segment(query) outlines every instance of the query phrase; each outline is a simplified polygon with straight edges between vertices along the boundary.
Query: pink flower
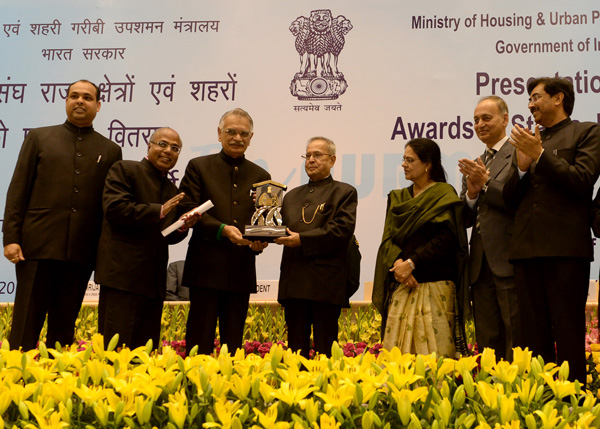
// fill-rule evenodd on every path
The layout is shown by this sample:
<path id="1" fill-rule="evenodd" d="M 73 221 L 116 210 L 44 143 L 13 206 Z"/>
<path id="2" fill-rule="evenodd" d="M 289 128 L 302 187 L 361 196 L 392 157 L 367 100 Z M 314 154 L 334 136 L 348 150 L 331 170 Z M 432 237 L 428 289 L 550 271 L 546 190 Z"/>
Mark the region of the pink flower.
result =
<path id="1" fill-rule="evenodd" d="M 258 352 L 260 353 L 261 357 L 264 357 L 270 350 L 272 346 L 272 342 L 268 342 L 261 344 L 258 348 Z"/>
<path id="2" fill-rule="evenodd" d="M 247 355 L 255 352 L 255 349 L 254 342 L 246 341 L 243 346 L 246 354 L 248 354 Z"/>
<path id="3" fill-rule="evenodd" d="M 381 352 L 382 347 L 383 347 L 381 343 L 378 343 L 373 346 L 373 347 L 369 349 L 370 353 L 377 355 Z"/>

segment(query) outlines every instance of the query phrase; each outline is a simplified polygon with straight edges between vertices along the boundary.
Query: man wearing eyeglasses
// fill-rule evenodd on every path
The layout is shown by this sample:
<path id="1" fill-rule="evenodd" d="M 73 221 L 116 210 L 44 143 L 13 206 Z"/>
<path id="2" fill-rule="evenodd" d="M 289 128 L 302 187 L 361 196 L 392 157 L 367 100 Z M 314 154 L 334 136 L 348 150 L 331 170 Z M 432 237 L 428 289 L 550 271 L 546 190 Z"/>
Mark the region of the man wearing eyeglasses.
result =
<path id="1" fill-rule="evenodd" d="M 519 331 L 519 316 L 513 265 L 508 261 L 508 253 L 510 234 L 513 228 L 514 211 L 506 207 L 503 198 L 503 188 L 510 171 L 511 162 L 515 149 L 508 141 L 506 127 L 509 121 L 508 107 L 504 100 L 493 95 L 482 98 L 477 105 L 474 112 L 474 128 L 478 138 L 487 146 L 484 152 L 477 160 L 459 159 L 459 169 L 463 175 L 461 197 L 464 203 L 464 218 L 467 228 L 472 226 L 470 242 L 469 268 L 477 344 L 481 352 L 486 346 L 495 350 L 497 358 L 512 361 L 513 357 L 513 342 Z"/>
<path id="2" fill-rule="evenodd" d="M 288 347 L 294 351 L 300 350 L 303 356 L 308 357 L 311 349 L 310 336 L 312 327 L 315 352 L 330 355 L 332 343 L 338 338 L 338 320 L 343 306 L 349 306 L 346 290 L 349 271 L 349 249 L 355 228 L 357 201 L 357 191 L 351 185 L 333 180 L 331 170 L 336 160 L 336 148 L 334 142 L 324 137 L 314 137 L 308 140 L 304 160 L 309 182 L 288 192 L 284 198 L 281 212 L 284 225 L 288 226 L 289 236 L 278 238 L 274 242 L 285 246 L 282 256 L 278 300 L 285 308 L 285 316 L 288 329 Z"/>
<path id="3" fill-rule="evenodd" d="M 188 354 L 197 344 L 199 353 L 208 354 L 213 353 L 216 325 L 219 321 L 220 344 L 228 344 L 230 352 L 241 347 L 250 294 L 257 291 L 256 282 L 255 256 L 268 245 L 259 241 L 249 241 L 242 236 L 244 226 L 249 224 L 255 208 L 251 193 L 252 184 L 271 179 L 270 173 L 245 158 L 245 154 L 253 137 L 253 121 L 249 114 L 242 109 L 237 108 L 227 112 L 222 116 L 217 130 L 222 149 L 219 153 L 195 158 L 189 162 L 179 189 L 186 194 L 178 210 L 188 211 L 210 199 L 215 206 L 205 213 L 193 229 L 193 233 L 189 243 L 182 282 L 190 288 L 190 309 L 187 322 L 186 343 Z"/>
<path id="4" fill-rule="evenodd" d="M 152 338 L 154 348 L 159 346 L 162 310 L 166 292 L 166 272 L 168 260 L 168 245 L 181 241 L 187 234 L 187 229 L 195 224 L 198 217 L 185 215 L 186 222 L 181 229 L 165 237 L 160 232 L 177 220 L 177 207 L 184 195 L 166 175 L 175 166 L 182 148 L 182 142 L 178 133 L 170 128 L 162 128 L 155 131 L 149 140 L 147 156 L 140 161 L 121 161 L 114 164 L 108 174 L 103 195 L 104 218 L 98 253 L 95 281 L 101 285 L 98 310 L 99 314 L 99 331 L 107 345 L 115 334 L 119 334 L 119 345 L 124 344 L 132 349 L 144 345 Z"/>
<path id="5" fill-rule="evenodd" d="M 94 267 L 102 220 L 101 199 L 105 179 L 111 165 L 122 158 L 120 147 L 94 130 L 93 122 L 101 106 L 99 88 L 91 82 L 82 80 L 70 84 L 65 104 L 67 118 L 64 124 L 33 129 L 28 132 L 21 149 L 7 194 L 3 228 L 4 256 L 16 266 L 17 287 L 9 341 L 11 348 L 35 349 L 47 314 L 48 318 L 47 345 L 54 348 L 57 341 L 64 346 L 72 344 L 75 323 Z"/>
<path id="6" fill-rule="evenodd" d="M 516 208 L 513 234 L 508 255 L 514 267 L 521 322 L 521 338 L 515 345 L 529 348 L 536 355 L 542 355 L 546 362 L 569 363 L 571 380 L 576 379 L 582 383 L 586 382 L 585 353 L 585 310 L 593 248 L 590 226 L 590 207 L 594 185 L 600 173 L 600 126 L 596 123 L 571 121 L 575 97 L 572 83 L 567 79 L 555 77 L 533 79 L 528 84 L 529 108 L 537 124 L 534 131 L 515 125 L 509 138 L 516 149 L 509 178 L 504 189 L 504 197 L 508 205 Z"/>

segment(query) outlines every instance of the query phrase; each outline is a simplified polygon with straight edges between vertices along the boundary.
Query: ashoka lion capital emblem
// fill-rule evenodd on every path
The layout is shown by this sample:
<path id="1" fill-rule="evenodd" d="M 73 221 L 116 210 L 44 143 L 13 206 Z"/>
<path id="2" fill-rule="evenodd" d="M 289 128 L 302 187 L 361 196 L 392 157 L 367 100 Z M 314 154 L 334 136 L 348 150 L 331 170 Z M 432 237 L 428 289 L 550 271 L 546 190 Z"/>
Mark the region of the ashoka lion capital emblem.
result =
<path id="1" fill-rule="evenodd" d="M 345 36 L 353 28 L 350 21 L 341 15 L 333 18 L 330 9 L 312 10 L 309 18 L 302 16 L 292 22 L 290 30 L 296 38 L 295 46 L 300 58 L 300 70 L 293 78 L 290 88 L 292 95 L 301 100 L 331 100 L 336 99 L 345 92 L 348 85 L 343 75 L 338 69 L 338 60 L 345 43 Z"/>

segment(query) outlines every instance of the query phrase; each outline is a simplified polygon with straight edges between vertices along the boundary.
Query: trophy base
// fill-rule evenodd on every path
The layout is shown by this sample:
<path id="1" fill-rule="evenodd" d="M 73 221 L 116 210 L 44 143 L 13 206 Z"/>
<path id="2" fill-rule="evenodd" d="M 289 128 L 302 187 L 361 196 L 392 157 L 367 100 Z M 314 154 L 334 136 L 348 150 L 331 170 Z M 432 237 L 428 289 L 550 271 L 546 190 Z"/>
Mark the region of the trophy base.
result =
<path id="1" fill-rule="evenodd" d="M 286 231 L 286 226 L 276 226 L 254 225 L 248 225 L 245 227 L 245 231 L 243 235 L 246 239 L 253 241 L 273 242 L 275 238 L 284 237 L 288 235 Z"/>

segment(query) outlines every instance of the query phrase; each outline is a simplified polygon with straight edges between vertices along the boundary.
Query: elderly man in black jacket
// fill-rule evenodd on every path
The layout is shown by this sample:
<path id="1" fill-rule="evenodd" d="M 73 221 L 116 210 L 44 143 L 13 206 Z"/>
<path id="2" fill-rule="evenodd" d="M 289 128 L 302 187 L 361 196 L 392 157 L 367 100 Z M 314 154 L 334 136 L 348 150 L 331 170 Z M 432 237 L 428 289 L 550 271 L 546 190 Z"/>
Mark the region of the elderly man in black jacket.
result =
<path id="1" fill-rule="evenodd" d="M 190 310 L 187 322 L 186 343 L 188 352 L 197 344 L 199 353 L 209 354 L 213 351 L 216 325 L 218 319 L 221 344 L 227 344 L 232 351 L 241 346 L 250 294 L 257 291 L 255 256 L 268 245 L 259 241 L 249 241 L 243 237 L 244 226 L 250 224 L 255 208 L 251 193 L 252 185 L 270 179 L 269 173 L 259 166 L 246 159 L 245 154 L 253 136 L 253 120 L 246 111 L 237 108 L 227 112 L 222 116 L 217 130 L 222 149 L 220 153 L 194 158 L 189 163 L 179 188 L 186 194 L 179 210 L 188 210 L 209 200 L 213 201 L 214 207 L 205 213 L 194 228 L 189 244 L 182 282 L 190 288 Z"/>
<path id="2" fill-rule="evenodd" d="M 284 198 L 281 211 L 284 225 L 288 226 L 289 236 L 276 239 L 276 243 L 285 246 L 282 257 L 278 299 L 285 308 L 285 316 L 288 329 L 288 347 L 295 351 L 300 350 L 303 356 L 309 357 L 311 325 L 313 329 L 314 348 L 317 353 L 330 354 L 332 342 L 338 339 L 338 320 L 342 307 L 347 304 L 346 288 L 348 277 L 348 252 L 355 228 L 357 203 L 357 191 L 351 185 L 333 180 L 331 170 L 336 160 L 336 148 L 334 142 L 324 137 L 314 137 L 308 140 L 304 160 L 309 182 L 288 192 Z"/>

